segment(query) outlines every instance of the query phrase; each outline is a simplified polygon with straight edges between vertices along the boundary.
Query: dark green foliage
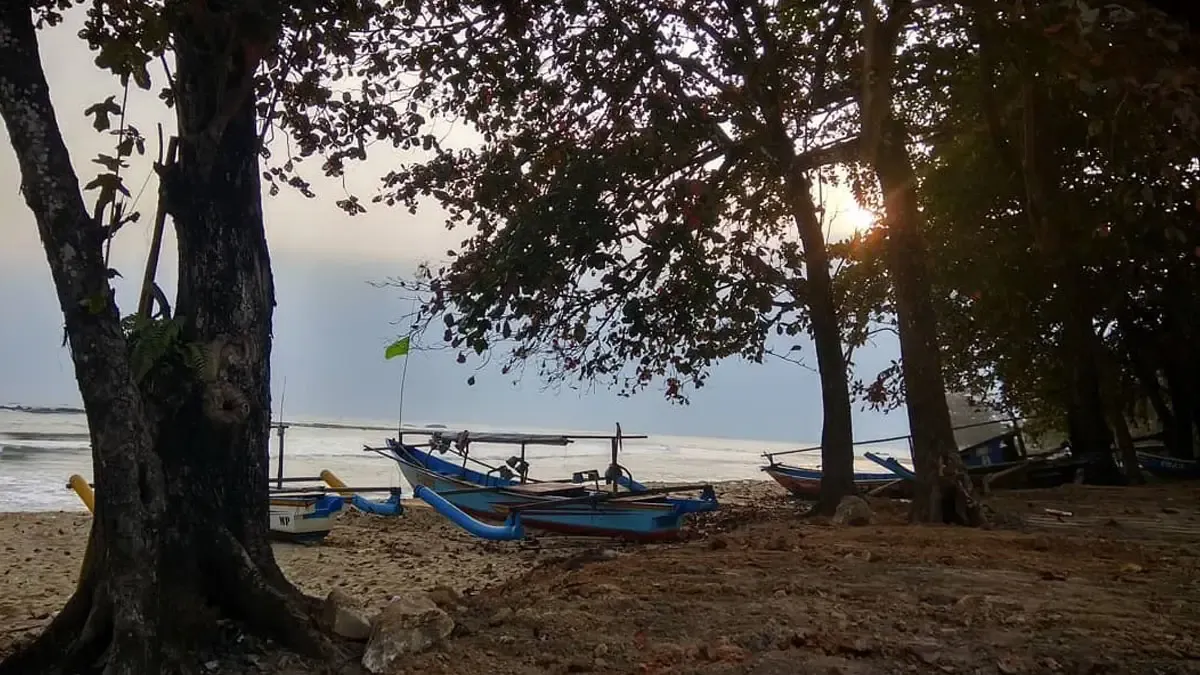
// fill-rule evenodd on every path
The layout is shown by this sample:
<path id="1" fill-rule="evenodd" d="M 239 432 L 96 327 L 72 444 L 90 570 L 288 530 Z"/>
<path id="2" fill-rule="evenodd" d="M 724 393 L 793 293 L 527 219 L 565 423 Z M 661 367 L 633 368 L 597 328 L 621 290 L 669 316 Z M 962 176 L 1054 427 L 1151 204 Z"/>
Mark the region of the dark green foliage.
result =
<path id="1" fill-rule="evenodd" d="M 419 74 L 412 105 L 466 120 L 484 136 L 481 147 L 457 150 L 432 146 L 437 158 L 392 172 L 380 202 L 416 207 L 419 199 L 432 196 L 449 211 L 451 225 L 465 230 L 463 247 L 445 267 L 427 268 L 416 286 L 429 292 L 426 318 L 444 317 L 444 341 L 466 352 L 507 351 L 506 370 L 533 361 L 543 379 L 609 382 L 627 394 L 663 378 L 668 397 L 682 398 L 685 387 L 701 387 L 712 363 L 732 355 L 755 360 L 808 328 L 805 263 L 786 177 L 796 168 L 811 171 L 845 154 L 829 129 L 813 123 L 814 93 L 824 93 L 826 82 L 814 83 L 810 71 L 830 68 L 830 48 L 806 40 L 834 25 L 833 14 L 819 7 L 709 4 L 687 6 L 640 1 L 523 4 L 520 13 L 481 12 L 471 3 L 444 3 L 418 20 L 422 38 L 401 61 Z"/>

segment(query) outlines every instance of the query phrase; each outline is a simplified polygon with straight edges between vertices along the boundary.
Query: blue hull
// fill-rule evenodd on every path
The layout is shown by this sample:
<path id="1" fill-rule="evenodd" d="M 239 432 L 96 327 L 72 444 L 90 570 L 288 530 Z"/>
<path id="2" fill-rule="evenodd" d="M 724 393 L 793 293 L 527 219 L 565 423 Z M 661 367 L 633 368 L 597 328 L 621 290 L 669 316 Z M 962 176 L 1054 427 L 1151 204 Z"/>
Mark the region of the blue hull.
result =
<path id="1" fill-rule="evenodd" d="M 599 497 L 605 494 L 581 484 L 522 484 L 516 481 L 482 473 L 439 458 L 424 450 L 388 441 L 389 456 L 398 463 L 401 471 L 410 484 L 432 490 L 458 509 L 477 518 L 495 521 L 506 521 L 511 506 L 534 505 L 520 510 L 520 522 L 531 528 L 571 535 L 604 536 L 639 541 L 671 540 L 677 536 L 684 517 L 692 513 L 715 510 L 718 506 L 715 498 L 687 499 L 653 496 L 638 497 L 636 492 L 628 493 L 619 500 L 589 501 L 588 497 Z"/>
<path id="2" fill-rule="evenodd" d="M 1137 452 L 1138 461 L 1142 468 L 1148 472 L 1165 478 L 1184 479 L 1191 479 L 1200 478 L 1200 461 L 1175 458 L 1143 452 Z"/>
<path id="3" fill-rule="evenodd" d="M 778 464 L 762 467 L 773 479 L 795 496 L 803 498 L 817 498 L 820 493 L 820 485 L 823 472 L 819 469 L 809 469 Z M 896 482 L 899 478 L 892 473 L 856 472 L 853 477 L 854 484 L 858 490 L 864 492 Z"/>

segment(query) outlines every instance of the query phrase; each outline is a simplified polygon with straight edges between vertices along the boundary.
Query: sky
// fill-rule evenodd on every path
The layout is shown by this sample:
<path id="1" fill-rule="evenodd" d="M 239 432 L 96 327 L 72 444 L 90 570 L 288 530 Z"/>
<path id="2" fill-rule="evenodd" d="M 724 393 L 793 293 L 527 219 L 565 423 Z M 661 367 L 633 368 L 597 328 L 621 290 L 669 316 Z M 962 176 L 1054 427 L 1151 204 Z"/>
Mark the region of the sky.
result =
<path id="1" fill-rule="evenodd" d="M 277 294 L 273 366 L 273 406 L 288 419 L 395 421 L 399 413 L 402 360 L 383 361 L 383 349 L 402 331 L 397 322 L 411 307 L 396 288 L 378 288 L 373 282 L 410 275 L 421 261 L 441 260 L 464 236 L 444 229 L 441 209 L 431 204 L 413 215 L 401 208 L 371 207 L 366 215 L 347 217 L 333 203 L 344 194 L 342 184 L 314 179 L 317 200 L 289 193 L 263 198 Z M 815 370 L 776 360 L 759 365 L 735 360 L 719 364 L 706 387 L 693 393 L 690 406 L 670 404 L 654 389 L 624 399 L 602 385 L 591 391 L 548 390 L 531 373 L 517 384 L 494 368 L 479 372 L 455 362 L 451 351 L 415 352 L 409 357 L 403 408 L 405 422 L 497 427 L 606 430 L 619 421 L 627 432 L 787 441 L 807 444 L 820 438 L 821 410 L 819 381 Z M 19 193 L 20 177 L 7 135 L 0 130 L 0 317 L 0 404 L 80 405 L 69 354 L 62 344 L 62 319 L 33 219 Z M 89 162 L 98 152 L 111 152 L 113 139 L 96 132 L 82 112 L 90 104 L 121 92 L 116 81 L 93 67 L 88 47 L 75 37 L 80 17 L 77 10 L 68 23 L 40 34 L 42 56 L 61 127 L 81 180 L 86 182 L 97 167 Z M 137 204 L 144 217 L 118 234 L 110 262 L 124 277 L 114 281 L 123 314 L 134 306 L 149 242 L 156 186 L 151 179 Z M 151 140 L 149 152 L 154 155 L 156 122 L 171 130 L 171 116 L 149 93 L 130 90 L 129 121 Z M 347 174 L 346 186 L 361 195 L 373 195 L 377 178 L 406 155 L 379 152 Z M 862 411 L 855 405 L 856 438 L 864 439 L 908 433 L 903 411 L 886 416 Z M 827 203 L 835 231 L 845 233 L 869 219 L 845 193 L 834 193 Z M 856 351 L 859 372 L 868 378 L 898 355 L 896 342 L 885 341 Z M 169 225 L 158 278 L 169 298 L 174 295 L 174 242 Z M 125 171 L 126 182 L 135 196 L 151 172 L 144 160 Z M 470 140 L 469 129 L 448 129 L 448 133 Z M 466 379 L 474 373 L 477 384 L 468 387 Z"/>

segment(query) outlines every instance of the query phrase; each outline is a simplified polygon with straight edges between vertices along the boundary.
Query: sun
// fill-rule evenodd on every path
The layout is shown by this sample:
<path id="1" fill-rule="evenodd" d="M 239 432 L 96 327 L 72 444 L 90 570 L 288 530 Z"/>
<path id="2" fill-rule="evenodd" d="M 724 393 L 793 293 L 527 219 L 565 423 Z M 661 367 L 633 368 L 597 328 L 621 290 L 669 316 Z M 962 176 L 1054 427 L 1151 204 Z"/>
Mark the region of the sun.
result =
<path id="1" fill-rule="evenodd" d="M 839 214 L 841 219 L 844 220 L 843 226 L 854 231 L 859 233 L 864 232 L 872 228 L 876 223 L 878 219 L 876 214 L 856 204 L 852 204 L 846 208 Z"/>

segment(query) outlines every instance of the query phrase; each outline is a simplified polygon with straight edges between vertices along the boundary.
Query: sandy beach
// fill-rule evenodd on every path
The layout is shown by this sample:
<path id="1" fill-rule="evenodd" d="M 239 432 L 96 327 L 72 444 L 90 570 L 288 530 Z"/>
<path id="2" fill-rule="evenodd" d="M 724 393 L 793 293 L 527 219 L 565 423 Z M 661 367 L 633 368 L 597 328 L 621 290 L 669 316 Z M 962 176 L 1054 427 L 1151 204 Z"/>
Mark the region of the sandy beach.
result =
<path id="1" fill-rule="evenodd" d="M 679 544 L 622 546 L 603 541 L 546 537 L 519 543 L 489 543 L 470 538 L 428 509 L 414 506 L 400 519 L 344 514 L 326 542 L 318 546 L 277 545 L 277 556 L 290 579 L 315 596 L 339 587 L 377 611 L 398 591 L 449 586 L 464 594 L 466 606 L 451 612 L 457 627 L 447 643 L 405 661 L 396 673 L 801 673 L 1200 673 L 1200 483 L 1125 489 L 1066 486 L 1055 490 L 1000 493 L 987 502 L 1001 525 L 977 530 L 905 525 L 903 503 L 872 500 L 877 522 L 865 527 L 841 527 L 797 516 L 802 508 L 771 483 L 740 481 L 720 485 L 723 511 L 697 521 Z M 90 520 L 87 516 L 65 513 L 0 514 L 0 656 L 46 623 L 72 589 Z M 312 673 L 294 661 L 267 660 L 223 673 Z"/>

